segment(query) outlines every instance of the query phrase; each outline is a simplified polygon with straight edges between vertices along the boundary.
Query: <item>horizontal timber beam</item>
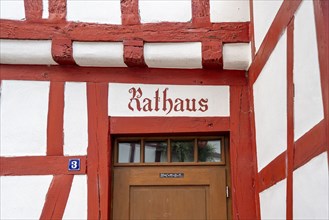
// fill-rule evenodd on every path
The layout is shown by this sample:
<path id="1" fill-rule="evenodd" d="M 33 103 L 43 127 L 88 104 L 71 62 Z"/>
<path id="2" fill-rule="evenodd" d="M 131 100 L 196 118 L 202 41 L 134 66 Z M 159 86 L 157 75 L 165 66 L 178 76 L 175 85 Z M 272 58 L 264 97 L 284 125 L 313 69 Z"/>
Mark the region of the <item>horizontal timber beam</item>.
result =
<path id="1" fill-rule="evenodd" d="M 204 27 L 196 27 L 191 23 L 180 23 L 168 22 L 128 25 L 119 25 L 69 22 L 60 22 L 54 23 L 47 21 L 32 22 L 24 21 L 0 20 L 0 38 L 7 39 L 24 39 L 45 40 L 49 40 L 56 36 L 64 36 L 74 41 L 122 41 L 128 39 L 138 39 L 147 42 L 200 42 L 208 39 L 231 43 L 240 42 L 249 42 L 249 22 L 233 22 L 213 23 Z"/>
<path id="2" fill-rule="evenodd" d="M 72 175 L 79 174 L 86 174 L 86 156 L 25 156 L 21 157 L 0 157 L 0 176 L 38 175 L 55 175 L 68 174 Z M 68 165 L 69 159 L 80 159 L 80 171 L 68 171 Z"/>

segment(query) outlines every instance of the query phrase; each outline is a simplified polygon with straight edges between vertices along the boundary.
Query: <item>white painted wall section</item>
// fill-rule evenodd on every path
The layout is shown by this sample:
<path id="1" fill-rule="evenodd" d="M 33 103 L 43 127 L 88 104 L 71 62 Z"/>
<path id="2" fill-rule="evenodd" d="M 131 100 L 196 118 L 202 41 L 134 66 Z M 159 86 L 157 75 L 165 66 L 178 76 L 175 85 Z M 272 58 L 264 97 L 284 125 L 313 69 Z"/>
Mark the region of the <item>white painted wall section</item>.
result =
<path id="1" fill-rule="evenodd" d="M 1 156 L 15 156 L 38 155 L 46 155 L 47 137 L 47 120 L 48 110 L 49 88 L 49 82 L 31 81 L 12 81 L 2 80 L 1 97 L 0 139 L 0 150 Z"/>
<path id="2" fill-rule="evenodd" d="M 191 21 L 192 17 L 192 7 L 191 2 L 193 1 L 187 0 L 174 0 L 176 1 L 168 0 L 159 0 L 155 1 L 145 0 L 139 0 L 139 12 L 142 23 L 147 23 L 166 22 L 186 22 Z"/>
<path id="3" fill-rule="evenodd" d="M 52 180 L 52 176 L 0 176 L 0 219 L 39 219 L 44 205 L 47 192 L 49 187 Z"/>
<path id="4" fill-rule="evenodd" d="M 0 56 L 0 62 L 3 64 L 35 64 L 54 65 L 58 64 L 53 60 L 51 53 L 51 40 L 14 40 L 0 39 L 0 49 L 1 47 Z"/>
<path id="5" fill-rule="evenodd" d="M 253 1 L 253 5 L 254 25 L 254 33 L 256 52 L 259 48 L 275 17 L 283 1 L 284 0 L 272 0 L 268 1 L 262 0 L 255 0 L 257 1 Z"/>
<path id="6" fill-rule="evenodd" d="M 229 43 L 223 45 L 223 69 L 240 70 L 246 70 L 249 68 L 251 61 L 251 48 L 249 43 Z"/>
<path id="7" fill-rule="evenodd" d="M 260 193 L 260 203 L 261 215 L 261 219 L 286 219 L 286 179 L 284 179 L 268 189 Z"/>
<path id="8" fill-rule="evenodd" d="M 249 1 L 245 0 L 210 0 L 210 18 L 211 22 L 245 22 L 250 20 L 250 18 Z"/>
<path id="9" fill-rule="evenodd" d="M 49 0 L 42 0 L 43 9 L 42 16 L 43 19 L 48 19 L 49 15 Z"/>
<path id="10" fill-rule="evenodd" d="M 294 73 L 295 95 L 295 103 L 294 109 L 295 119 L 295 141 L 299 138 L 324 118 L 322 98 L 320 75 L 317 44 L 315 22 L 314 16 L 313 1 L 303 1 L 296 14 L 295 20 L 294 45 Z"/>
<path id="11" fill-rule="evenodd" d="M 328 171 L 328 156 L 327 151 L 309 161 L 308 163 L 294 171 L 293 182 L 293 211 L 295 219 L 329 219 L 329 196 Z"/>
<path id="12" fill-rule="evenodd" d="M 86 87 L 86 83 L 76 83 L 66 82 L 65 87 L 65 95 L 64 102 L 65 100 L 64 111 L 64 155 L 87 155 L 88 138 L 88 125 L 87 104 Z"/>
<path id="13" fill-rule="evenodd" d="M 73 57 L 76 63 L 81 66 L 88 66 L 111 67 L 126 67 L 126 64 L 124 63 L 123 54 L 124 47 L 122 42 L 73 42 Z"/>
<path id="14" fill-rule="evenodd" d="M 70 219 L 74 220 L 79 219 L 87 219 L 87 176 L 85 175 L 75 175 L 73 181 L 71 189 L 66 207 L 64 212 L 63 219 Z"/>
<path id="15" fill-rule="evenodd" d="M 0 0 L 0 19 L 20 20 L 21 20 L 25 19 L 25 15 L 24 0 Z"/>
<path id="16" fill-rule="evenodd" d="M 144 43 L 144 58 L 146 63 L 148 67 L 165 68 L 185 68 L 189 69 L 202 68 L 202 51 L 201 42 L 193 42 L 189 43 Z"/>
<path id="17" fill-rule="evenodd" d="M 117 24 L 121 24 L 121 9 L 120 0 L 99 0 L 95 1 L 91 0 L 67 0 L 67 21 L 87 22 L 96 23 Z"/>
<path id="18" fill-rule="evenodd" d="M 286 149 L 287 137 L 287 123 L 286 90 L 286 33 L 284 33 L 260 74 L 253 86 L 254 96 L 255 119 L 258 171 L 259 171 Z"/>

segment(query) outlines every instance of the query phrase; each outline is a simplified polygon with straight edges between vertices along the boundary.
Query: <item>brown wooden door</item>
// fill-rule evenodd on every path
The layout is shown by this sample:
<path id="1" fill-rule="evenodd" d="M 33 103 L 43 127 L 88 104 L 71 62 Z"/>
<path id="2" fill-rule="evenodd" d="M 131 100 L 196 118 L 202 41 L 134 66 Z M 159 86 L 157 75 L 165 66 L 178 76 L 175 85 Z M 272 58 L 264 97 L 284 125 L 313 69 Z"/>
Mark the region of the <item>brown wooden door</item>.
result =
<path id="1" fill-rule="evenodd" d="M 114 173 L 113 196 L 113 220 L 120 220 L 136 219 L 143 220 L 156 220 L 165 219 L 180 220 L 223 219 L 227 219 L 226 188 L 226 179 L 225 168 L 218 166 L 156 166 L 154 167 L 114 167 Z"/>

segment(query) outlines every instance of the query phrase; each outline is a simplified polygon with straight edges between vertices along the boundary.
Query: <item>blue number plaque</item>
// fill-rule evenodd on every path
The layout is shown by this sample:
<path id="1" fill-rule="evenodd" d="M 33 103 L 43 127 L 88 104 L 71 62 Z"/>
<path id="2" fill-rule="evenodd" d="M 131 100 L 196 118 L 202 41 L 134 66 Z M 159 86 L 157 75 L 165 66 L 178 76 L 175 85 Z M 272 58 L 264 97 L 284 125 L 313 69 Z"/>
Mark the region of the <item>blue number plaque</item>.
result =
<path id="1" fill-rule="evenodd" d="M 68 170 L 71 171 L 80 171 L 80 159 L 69 159 L 68 166 Z"/>

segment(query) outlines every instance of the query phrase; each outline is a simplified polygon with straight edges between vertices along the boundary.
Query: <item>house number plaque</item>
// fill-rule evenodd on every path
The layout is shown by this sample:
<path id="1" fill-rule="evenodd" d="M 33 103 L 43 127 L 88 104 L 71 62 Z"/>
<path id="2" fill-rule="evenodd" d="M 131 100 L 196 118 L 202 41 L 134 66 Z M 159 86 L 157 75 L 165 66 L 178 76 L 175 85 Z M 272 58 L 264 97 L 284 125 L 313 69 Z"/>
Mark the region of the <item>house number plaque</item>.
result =
<path id="1" fill-rule="evenodd" d="M 160 173 L 160 178 L 184 178 L 184 173 Z"/>

